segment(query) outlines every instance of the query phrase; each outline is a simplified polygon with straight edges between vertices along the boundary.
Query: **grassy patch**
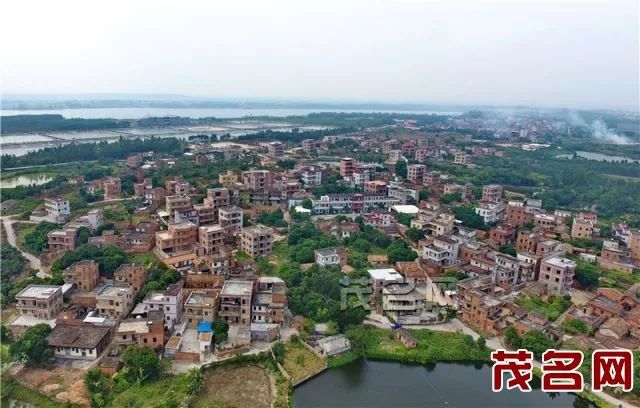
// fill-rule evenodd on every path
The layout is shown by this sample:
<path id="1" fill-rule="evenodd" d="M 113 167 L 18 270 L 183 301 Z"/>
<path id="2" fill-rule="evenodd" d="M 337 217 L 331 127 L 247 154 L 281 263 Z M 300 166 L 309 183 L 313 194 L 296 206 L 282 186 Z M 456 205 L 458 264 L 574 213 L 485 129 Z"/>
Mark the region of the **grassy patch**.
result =
<path id="1" fill-rule="evenodd" d="M 190 406 L 195 408 L 224 407 L 243 407 L 270 408 L 273 398 L 271 379 L 266 369 L 258 365 L 248 364 L 234 367 L 221 367 L 205 373 L 205 382 L 202 390 L 191 402 Z"/>
<path id="2" fill-rule="evenodd" d="M 331 368 L 339 367 L 350 363 L 360 358 L 360 356 L 354 352 L 350 351 L 346 352 L 333 356 L 331 356 L 328 361 L 328 367 Z"/>
<path id="3" fill-rule="evenodd" d="M 137 254 L 130 257 L 130 262 L 140 264 L 145 266 L 148 267 L 156 260 L 156 257 L 154 252 L 145 252 L 147 253 Z"/>
<path id="4" fill-rule="evenodd" d="M 10 406 L 10 401 L 13 400 L 29 404 L 36 407 L 43 408 L 57 408 L 65 406 L 49 398 L 20 384 L 15 380 L 7 378 L 3 378 L 1 383 L 2 395 L 1 406 Z"/>
<path id="5" fill-rule="evenodd" d="M 550 321 L 554 321 L 565 311 L 571 306 L 571 301 L 558 296 L 549 296 L 547 300 L 540 298 L 523 295 L 519 295 L 514 302 L 528 311 L 532 311 L 540 313 L 546 316 Z"/>
<path id="6" fill-rule="evenodd" d="M 294 383 L 310 375 L 318 372 L 325 367 L 325 362 L 319 358 L 316 354 L 306 348 L 299 342 L 290 343 L 285 346 L 285 355 L 282 365 L 287 372 L 291 376 Z"/>
<path id="7" fill-rule="evenodd" d="M 411 332 L 417 341 L 417 348 L 406 348 L 399 340 L 395 339 L 393 331 L 361 326 L 347 331 L 347 335 L 351 339 L 353 350 L 370 358 L 418 363 L 423 364 L 441 362 L 468 361 L 489 361 L 490 351 L 487 347 L 479 347 L 476 341 L 470 336 L 455 332 L 436 332 L 428 330 L 412 330 Z"/>
<path id="8" fill-rule="evenodd" d="M 156 407 L 164 405 L 171 406 L 168 401 L 173 401 L 182 402 L 186 396 L 186 374 L 180 374 L 178 375 L 167 375 L 155 381 L 149 382 L 139 386 L 133 386 L 125 391 L 116 395 L 111 405 L 115 407 Z"/>
<path id="9" fill-rule="evenodd" d="M 632 273 L 629 273 L 605 269 L 601 269 L 600 287 L 606 287 L 617 288 L 625 290 L 634 284 L 640 282 L 640 274 L 637 270 Z"/>
<path id="10" fill-rule="evenodd" d="M 572 318 L 568 318 L 561 324 L 566 333 L 577 335 L 575 334 L 591 334 L 591 330 L 587 324 L 577 319 Z"/>

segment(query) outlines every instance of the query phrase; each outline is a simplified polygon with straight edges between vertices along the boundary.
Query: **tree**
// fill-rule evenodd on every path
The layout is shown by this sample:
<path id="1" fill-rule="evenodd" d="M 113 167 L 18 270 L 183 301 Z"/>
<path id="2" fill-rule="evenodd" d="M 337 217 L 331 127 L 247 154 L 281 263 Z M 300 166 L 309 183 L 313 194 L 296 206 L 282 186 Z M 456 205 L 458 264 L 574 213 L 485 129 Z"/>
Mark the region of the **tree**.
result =
<path id="1" fill-rule="evenodd" d="M 506 254 L 513 256 L 517 256 L 516 246 L 509 244 L 506 245 L 504 245 L 500 246 L 499 251 Z"/>
<path id="2" fill-rule="evenodd" d="M 80 227 L 77 232 L 77 236 L 76 241 L 78 246 L 79 245 L 85 244 L 87 243 L 90 236 L 90 232 L 88 228 L 86 227 Z"/>
<path id="3" fill-rule="evenodd" d="M 453 192 L 455 193 L 451 193 L 442 195 L 440 199 L 443 203 L 448 204 L 454 202 L 460 202 L 462 201 L 462 197 L 460 193 L 458 192 Z"/>
<path id="4" fill-rule="evenodd" d="M 404 178 L 408 177 L 407 176 L 407 164 L 405 160 L 401 159 L 396 162 L 395 167 L 395 175 Z"/>
<path id="5" fill-rule="evenodd" d="M 272 351 L 274 355 L 277 362 L 282 363 L 284 359 L 285 352 L 285 348 L 283 344 L 280 342 L 276 342 L 272 347 Z"/>
<path id="6" fill-rule="evenodd" d="M 480 336 L 477 340 L 476 343 L 479 350 L 484 350 L 486 346 L 486 340 L 484 337 Z"/>
<path id="7" fill-rule="evenodd" d="M 418 255 L 408 246 L 404 240 L 395 240 L 388 246 L 387 252 L 388 260 L 390 264 L 394 264 L 397 262 L 414 261 Z"/>
<path id="8" fill-rule="evenodd" d="M 518 349 L 522 347 L 522 340 L 518 334 L 514 326 L 509 326 L 505 331 L 504 336 L 505 344 L 511 349 Z"/>
<path id="9" fill-rule="evenodd" d="M 22 337 L 18 340 L 10 345 L 9 353 L 14 361 L 23 362 L 28 366 L 32 367 L 48 365 L 52 359 L 53 353 L 49 346 L 46 338 L 52 330 L 48 324 L 41 323 L 27 329 Z"/>
<path id="10" fill-rule="evenodd" d="M 578 261 L 576 266 L 575 273 L 575 277 L 576 279 L 584 289 L 593 289 L 597 287 L 599 283 L 600 275 L 600 270 L 594 265 L 588 262 L 582 261 Z"/>
<path id="11" fill-rule="evenodd" d="M 189 370 L 187 374 L 186 381 L 186 386 L 187 394 L 192 395 L 196 395 L 201 391 L 204 384 L 204 376 L 199 368 L 194 367 Z"/>
<path id="12" fill-rule="evenodd" d="M 546 350 L 554 348 L 556 346 L 554 342 L 549 339 L 545 334 L 538 330 L 532 330 L 526 333 L 525 333 L 522 339 L 522 347 L 532 352 L 537 359 L 541 359 L 542 355 Z"/>
<path id="13" fill-rule="evenodd" d="M 464 225 L 473 228 L 481 229 L 485 228 L 484 218 L 476 214 L 474 208 L 470 206 L 460 206 L 453 209 L 456 219 L 460 220 Z"/>
<path id="14" fill-rule="evenodd" d="M 307 199 L 302 200 L 301 205 L 303 208 L 308 209 L 312 209 L 313 205 L 311 200 L 307 198 Z"/>
<path id="15" fill-rule="evenodd" d="M 12 340 L 12 334 L 11 332 L 6 325 L 2 324 L 0 326 L 0 341 L 5 344 L 10 343 Z"/>
<path id="16" fill-rule="evenodd" d="M 429 196 L 429 192 L 428 189 L 425 188 L 421 190 L 419 194 L 419 200 L 428 200 Z"/>
<path id="17" fill-rule="evenodd" d="M 39 255 L 46 246 L 48 239 L 47 234 L 52 231 L 57 229 L 59 225 L 52 223 L 44 221 L 38 224 L 34 230 L 25 235 L 24 240 L 24 244 L 27 249 L 34 254 Z"/>
<path id="18" fill-rule="evenodd" d="M 397 222 L 406 226 L 410 226 L 411 220 L 413 218 L 411 215 L 403 213 L 397 213 L 395 216 Z"/>
<path id="19" fill-rule="evenodd" d="M 415 228 L 410 228 L 405 231 L 405 232 L 408 238 L 416 242 L 423 238 L 424 238 L 425 234 L 422 230 Z"/>
<path id="20" fill-rule="evenodd" d="M 154 379 L 158 377 L 163 373 L 165 366 L 161 362 L 155 352 L 151 348 L 144 346 L 134 345 L 126 348 L 122 355 L 122 359 L 126 372 L 126 376 L 129 381 L 141 384 L 148 380 Z"/>

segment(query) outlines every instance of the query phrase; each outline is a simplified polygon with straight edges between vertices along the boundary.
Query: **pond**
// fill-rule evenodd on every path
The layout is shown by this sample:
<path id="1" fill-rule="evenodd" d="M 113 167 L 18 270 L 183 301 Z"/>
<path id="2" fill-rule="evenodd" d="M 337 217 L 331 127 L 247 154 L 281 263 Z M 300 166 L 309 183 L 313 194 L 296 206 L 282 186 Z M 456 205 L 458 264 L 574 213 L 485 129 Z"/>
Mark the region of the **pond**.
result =
<path id="1" fill-rule="evenodd" d="M 54 178 L 46 174 L 34 174 L 32 175 L 23 175 L 15 177 L 12 177 L 0 180 L 0 188 L 14 188 L 18 186 L 40 185 L 49 182 Z"/>
<path id="2" fill-rule="evenodd" d="M 589 407 L 589 403 L 571 394 L 559 393 L 551 395 L 536 389 L 528 394 L 513 390 L 497 393 L 491 392 L 491 367 L 483 365 L 440 363 L 432 367 L 361 359 L 341 367 L 329 369 L 294 389 L 293 396 L 294 408 L 333 407 L 517 407 Z M 532 385 L 538 387 L 537 381 L 535 377 Z"/>

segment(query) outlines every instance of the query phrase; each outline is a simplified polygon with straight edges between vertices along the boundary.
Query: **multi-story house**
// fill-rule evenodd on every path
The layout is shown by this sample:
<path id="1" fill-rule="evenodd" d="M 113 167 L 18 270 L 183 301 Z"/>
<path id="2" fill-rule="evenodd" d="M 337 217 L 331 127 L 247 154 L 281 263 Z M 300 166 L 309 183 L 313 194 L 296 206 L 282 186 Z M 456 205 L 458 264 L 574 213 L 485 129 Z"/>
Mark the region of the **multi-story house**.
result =
<path id="1" fill-rule="evenodd" d="M 272 142 L 268 144 L 268 152 L 269 156 L 274 157 L 280 157 L 284 155 L 284 148 L 282 143 L 278 142 Z"/>
<path id="2" fill-rule="evenodd" d="M 237 206 L 231 206 L 229 207 L 223 207 L 218 209 L 218 215 L 219 225 L 227 231 L 227 234 L 234 236 L 238 234 L 242 231 L 243 223 L 243 209 Z"/>
<path id="3" fill-rule="evenodd" d="M 96 309 L 100 314 L 109 316 L 109 318 L 116 320 L 121 320 L 127 317 L 133 307 L 134 298 L 133 297 L 133 290 L 131 284 L 106 284 L 95 289 Z"/>
<path id="4" fill-rule="evenodd" d="M 309 155 L 313 155 L 317 154 L 317 150 L 316 141 L 312 139 L 304 139 L 302 142 L 302 147 L 305 153 Z"/>
<path id="5" fill-rule="evenodd" d="M 190 222 L 183 222 L 185 223 L 169 224 L 167 231 L 160 231 L 156 233 L 156 250 L 164 253 L 165 254 L 174 254 L 192 250 L 195 243 L 197 243 L 198 231 L 198 227 L 194 224 Z"/>
<path id="6" fill-rule="evenodd" d="M 71 213 L 69 200 L 59 197 L 54 198 L 45 198 L 44 202 L 45 206 L 45 210 L 48 217 L 55 222 L 61 223 L 67 220 Z"/>
<path id="7" fill-rule="evenodd" d="M 246 253 L 252 258 L 255 259 L 259 257 L 265 256 L 271 253 L 273 249 L 273 232 L 271 228 L 261 225 L 256 225 L 246 228 L 244 228 L 241 233 L 241 242 L 240 249 Z"/>
<path id="8" fill-rule="evenodd" d="M 259 277 L 255 286 L 255 292 L 251 300 L 251 321 L 254 323 L 273 323 L 282 325 L 285 319 L 284 311 L 287 303 L 285 282 L 281 279 L 276 277 Z"/>
<path id="9" fill-rule="evenodd" d="M 374 180 L 372 181 L 368 181 L 364 183 L 364 191 L 367 193 L 379 194 L 382 195 L 387 193 L 387 185 L 384 181 L 378 180 Z"/>
<path id="10" fill-rule="evenodd" d="M 60 286 L 46 285 L 32 285 L 26 287 L 15 296 L 16 302 L 16 307 L 22 316 L 27 316 L 42 320 L 52 320 L 56 318 L 62 309 L 63 303 L 63 294 Z"/>
<path id="11" fill-rule="evenodd" d="M 407 179 L 412 182 L 416 184 L 423 184 L 424 178 L 426 171 L 426 166 L 423 164 L 411 164 L 407 166 Z"/>
<path id="12" fill-rule="evenodd" d="M 448 266 L 458 262 L 459 246 L 459 242 L 447 236 L 439 236 L 434 239 L 432 244 L 424 247 L 423 256 L 427 261 L 442 266 Z"/>
<path id="13" fill-rule="evenodd" d="M 196 327 L 201 322 L 214 322 L 217 318 L 217 314 L 219 307 L 219 300 L 220 290 L 205 289 L 203 290 L 192 290 L 184 304 L 184 319 L 189 327 Z"/>
<path id="14" fill-rule="evenodd" d="M 216 210 L 214 207 L 204 204 L 194 204 L 193 208 L 196 214 L 198 226 L 202 226 L 211 225 L 216 222 Z"/>
<path id="15" fill-rule="evenodd" d="M 505 222 L 515 227 L 522 226 L 528 223 L 533 220 L 533 214 L 528 212 L 524 202 L 520 201 L 509 201 L 507 206 L 506 213 Z"/>
<path id="16" fill-rule="evenodd" d="M 387 208 L 393 205 L 399 204 L 399 200 L 385 195 L 371 194 L 335 194 L 322 196 L 318 199 L 312 199 L 312 213 L 317 214 L 346 213 L 361 213 L 379 209 Z"/>
<path id="17" fill-rule="evenodd" d="M 192 209 L 192 206 L 190 197 L 186 195 L 173 195 L 165 197 L 166 206 L 166 210 L 169 215 L 170 222 L 176 219 L 176 212 L 183 213 Z"/>
<path id="18" fill-rule="evenodd" d="M 483 218 L 485 224 L 496 222 L 502 219 L 504 212 L 504 206 L 499 202 L 481 201 L 475 209 L 475 213 Z"/>
<path id="19" fill-rule="evenodd" d="M 181 280 L 173 284 L 170 284 L 165 291 L 157 291 L 149 293 L 142 302 L 145 307 L 147 312 L 157 310 L 161 310 L 164 314 L 165 326 L 171 331 L 176 323 L 181 321 L 183 313 L 183 293 L 184 281 Z"/>
<path id="20" fill-rule="evenodd" d="M 571 231 L 571 237 L 574 239 L 578 238 L 579 239 L 591 239 L 593 233 L 594 225 L 593 221 L 580 218 L 574 218 Z"/>
<path id="21" fill-rule="evenodd" d="M 104 178 L 102 184 L 102 188 L 104 192 L 104 199 L 107 200 L 119 198 L 121 193 L 121 178 L 109 176 Z"/>
<path id="22" fill-rule="evenodd" d="M 114 273 L 114 282 L 118 284 L 128 284 L 132 286 L 133 293 L 134 297 L 140 292 L 146 281 L 148 273 L 147 269 L 142 265 L 134 263 L 120 265 Z"/>
<path id="23" fill-rule="evenodd" d="M 219 183 L 224 186 L 231 186 L 235 185 L 238 181 L 238 177 L 236 173 L 230 170 L 228 170 L 224 173 L 220 173 L 218 177 L 219 179 Z"/>
<path id="24" fill-rule="evenodd" d="M 63 271 L 63 278 L 64 282 L 74 284 L 80 291 L 88 292 L 92 290 L 97 284 L 99 277 L 99 267 L 97 262 L 93 260 L 83 260 L 74 263 Z"/>
<path id="25" fill-rule="evenodd" d="M 132 318 L 121 321 L 116 331 L 114 338 L 114 344 L 121 350 L 131 345 L 137 345 L 149 347 L 158 352 L 162 351 L 164 344 L 164 315 L 162 311 L 158 310 L 148 311 L 146 318 Z"/>
<path id="26" fill-rule="evenodd" d="M 497 184 L 487 185 L 483 186 L 482 198 L 481 201 L 489 202 L 493 203 L 497 203 L 501 202 L 502 198 L 503 190 L 502 186 Z"/>
<path id="27" fill-rule="evenodd" d="M 243 184 L 249 189 L 256 191 L 267 191 L 270 189 L 272 182 L 272 176 L 270 170 L 261 170 L 251 169 L 253 170 L 243 171 L 242 174 Z M 229 204 L 225 205 L 228 206 Z"/>
<path id="28" fill-rule="evenodd" d="M 570 289 L 573 283 L 573 279 L 575 272 L 576 264 L 574 261 L 556 256 L 552 256 L 542 260 L 538 280 L 544 283 L 550 292 L 565 293 Z"/>
<path id="29" fill-rule="evenodd" d="M 240 324 L 246 326 L 250 326 L 251 322 L 251 310 L 253 290 L 253 282 L 249 281 L 235 280 L 225 280 L 220 296 L 220 309 L 218 313 L 221 319 L 231 324 Z"/>
<path id="30" fill-rule="evenodd" d="M 52 231 L 47 234 L 48 240 L 48 248 L 52 251 L 73 251 L 76 247 L 76 238 L 77 230 L 74 228 L 65 228 L 61 230 L 56 230 Z"/>
<path id="31" fill-rule="evenodd" d="M 210 255 L 219 254 L 224 244 L 224 240 L 227 233 L 226 229 L 218 225 L 210 225 L 208 226 L 203 226 L 199 227 L 199 244 L 204 250 L 204 255 Z"/>
<path id="32" fill-rule="evenodd" d="M 494 335 L 499 335 L 506 326 L 502 312 L 502 307 L 504 303 L 493 295 L 494 282 L 491 276 L 465 279 L 458 282 L 458 309 L 460 313 L 460 319 L 464 322 L 484 332 Z"/>
<path id="33" fill-rule="evenodd" d="M 356 160 L 352 158 L 342 158 L 340 162 L 340 173 L 343 178 L 345 178 L 352 177 L 355 170 L 356 164 Z"/>
<path id="34" fill-rule="evenodd" d="M 221 208 L 227 207 L 231 205 L 231 196 L 230 192 L 228 188 L 211 188 L 207 190 L 207 196 L 204 200 L 205 205 L 213 208 L 215 216 L 217 217 L 217 210 Z"/>

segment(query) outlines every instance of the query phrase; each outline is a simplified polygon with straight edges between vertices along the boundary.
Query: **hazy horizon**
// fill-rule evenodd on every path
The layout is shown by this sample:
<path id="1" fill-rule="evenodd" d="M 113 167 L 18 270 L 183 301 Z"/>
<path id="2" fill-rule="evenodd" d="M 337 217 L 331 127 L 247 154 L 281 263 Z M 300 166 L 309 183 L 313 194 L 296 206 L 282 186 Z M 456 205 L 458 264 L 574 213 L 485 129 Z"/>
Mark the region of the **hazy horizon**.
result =
<path id="1" fill-rule="evenodd" d="M 0 33 L 7 40 L 0 46 L 2 94 L 68 95 L 95 94 L 158 95 L 202 99 L 297 101 L 325 103 L 363 103 L 510 106 L 638 111 L 640 86 L 639 50 L 640 4 L 636 1 L 456 1 L 298 2 L 291 0 L 274 2 L 240 1 L 231 3 L 165 2 L 54 3 L 29 1 L 4 3 L 0 8 L 5 18 Z"/>

